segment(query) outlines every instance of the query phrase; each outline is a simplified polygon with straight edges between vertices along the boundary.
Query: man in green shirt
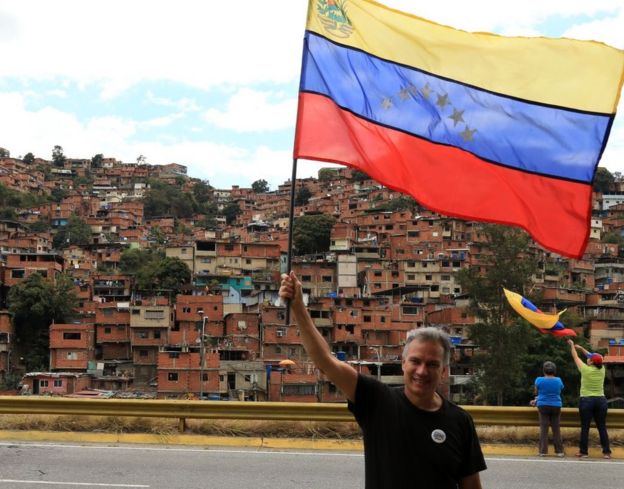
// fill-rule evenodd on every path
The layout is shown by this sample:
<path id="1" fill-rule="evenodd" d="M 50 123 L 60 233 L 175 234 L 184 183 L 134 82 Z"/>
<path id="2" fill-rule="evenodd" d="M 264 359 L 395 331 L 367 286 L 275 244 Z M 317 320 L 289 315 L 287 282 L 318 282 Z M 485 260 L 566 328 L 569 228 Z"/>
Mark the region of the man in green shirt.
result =
<path id="1" fill-rule="evenodd" d="M 581 429 L 578 457 L 584 458 L 588 457 L 588 437 L 591 420 L 594 419 L 599 435 L 604 459 L 612 458 L 606 426 L 607 408 L 607 402 L 604 392 L 605 369 L 603 365 L 603 356 L 597 353 L 591 353 L 579 345 L 575 345 L 573 341 L 568 339 L 573 359 L 581 375 L 581 381 L 579 407 L 579 412 L 581 420 Z M 587 359 L 587 365 L 580 358 L 576 350 L 580 350 Z"/>

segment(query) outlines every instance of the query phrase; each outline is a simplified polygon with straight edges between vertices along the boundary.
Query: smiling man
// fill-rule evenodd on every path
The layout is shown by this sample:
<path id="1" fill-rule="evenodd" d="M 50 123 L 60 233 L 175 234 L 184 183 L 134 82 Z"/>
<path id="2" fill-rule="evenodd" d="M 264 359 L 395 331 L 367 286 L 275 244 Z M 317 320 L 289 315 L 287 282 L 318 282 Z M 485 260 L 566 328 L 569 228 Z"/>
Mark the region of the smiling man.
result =
<path id="1" fill-rule="evenodd" d="M 350 366 L 332 356 L 328 345 L 316 328 L 303 302 L 301 283 L 293 272 L 282 275 L 280 297 L 289 301 L 296 323 L 300 328 L 302 342 L 312 360 L 338 388 L 343 391 L 349 402 L 349 406 L 363 432 L 364 437 L 366 489 L 458 489 L 481 489 L 479 472 L 486 467 L 474 425 L 468 413 L 439 395 L 438 386 L 448 374 L 451 347 L 447 334 L 435 328 L 417 328 L 408 334 L 402 360 L 404 387 L 392 388 L 369 376 L 359 374 Z"/>

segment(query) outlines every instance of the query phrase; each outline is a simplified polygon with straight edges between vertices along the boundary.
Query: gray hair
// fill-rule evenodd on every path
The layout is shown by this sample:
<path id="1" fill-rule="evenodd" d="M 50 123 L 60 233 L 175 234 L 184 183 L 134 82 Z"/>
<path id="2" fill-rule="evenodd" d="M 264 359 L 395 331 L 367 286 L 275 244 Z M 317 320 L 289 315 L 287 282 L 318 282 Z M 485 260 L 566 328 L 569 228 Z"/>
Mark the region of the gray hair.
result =
<path id="1" fill-rule="evenodd" d="M 550 375 L 554 375 L 556 372 L 556 366 L 554 362 L 550 361 L 545 361 L 543 365 L 543 370 L 544 374 Z"/>
<path id="2" fill-rule="evenodd" d="M 406 358 L 409 346 L 412 341 L 417 341 L 422 343 L 426 342 L 431 343 L 438 343 L 443 349 L 443 364 L 448 365 L 450 361 L 451 343 L 448 334 L 444 331 L 435 327 L 422 327 L 420 328 L 414 329 L 408 332 L 403 352 L 403 358 Z"/>

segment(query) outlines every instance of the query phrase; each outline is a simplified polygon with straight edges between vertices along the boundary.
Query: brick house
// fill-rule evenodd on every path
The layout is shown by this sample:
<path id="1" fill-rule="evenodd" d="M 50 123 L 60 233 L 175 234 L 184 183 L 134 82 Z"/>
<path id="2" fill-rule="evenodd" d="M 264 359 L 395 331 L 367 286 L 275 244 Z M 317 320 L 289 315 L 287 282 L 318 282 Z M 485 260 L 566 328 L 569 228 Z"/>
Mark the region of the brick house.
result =
<path id="1" fill-rule="evenodd" d="M 90 324 L 65 324 L 58 323 L 50 325 L 50 370 L 81 370 L 86 371 L 89 367 L 89 362 L 93 362 L 95 359 L 94 325 Z"/>

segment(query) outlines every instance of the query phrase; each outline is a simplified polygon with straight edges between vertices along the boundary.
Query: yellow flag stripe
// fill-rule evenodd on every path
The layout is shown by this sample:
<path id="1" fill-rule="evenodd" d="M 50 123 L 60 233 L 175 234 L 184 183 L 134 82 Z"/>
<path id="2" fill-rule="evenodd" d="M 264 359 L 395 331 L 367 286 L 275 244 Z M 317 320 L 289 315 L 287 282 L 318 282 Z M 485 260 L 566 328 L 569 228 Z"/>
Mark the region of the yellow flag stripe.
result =
<path id="1" fill-rule="evenodd" d="M 494 92 L 534 102 L 579 110 L 609 114 L 615 113 L 624 76 L 624 51 L 598 42 L 567 39 L 508 37 L 487 33 L 470 33 L 445 26 L 389 8 L 371 0 L 347 0 L 341 3 L 349 23 L 336 23 L 328 13 L 318 7 L 325 2 L 310 0 L 306 28 L 335 42 L 361 50 L 384 59 L 419 69 L 446 78 Z"/>
<path id="2" fill-rule="evenodd" d="M 522 296 L 506 289 L 503 290 L 507 299 L 512 308 L 522 317 L 535 326 L 541 329 L 552 329 L 559 320 L 560 316 L 563 312 L 554 315 L 535 312 L 526 308 L 521 304 Z"/>

